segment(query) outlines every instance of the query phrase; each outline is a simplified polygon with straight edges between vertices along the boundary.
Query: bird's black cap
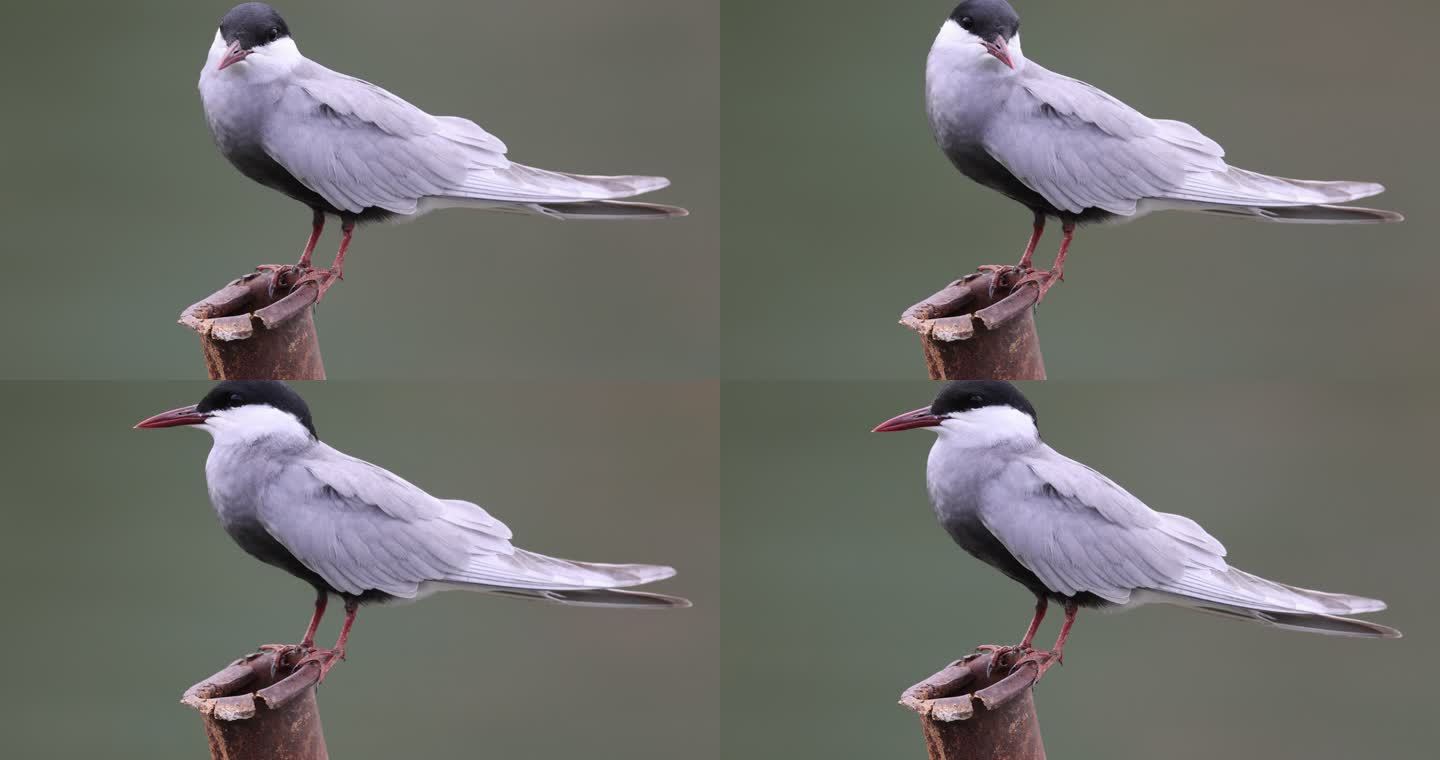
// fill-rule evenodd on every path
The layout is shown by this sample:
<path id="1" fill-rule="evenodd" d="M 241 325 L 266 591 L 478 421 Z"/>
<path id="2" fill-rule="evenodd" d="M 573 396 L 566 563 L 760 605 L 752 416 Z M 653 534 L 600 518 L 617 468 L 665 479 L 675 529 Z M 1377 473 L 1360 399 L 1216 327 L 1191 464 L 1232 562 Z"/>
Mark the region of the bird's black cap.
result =
<path id="1" fill-rule="evenodd" d="M 1008 41 L 1020 30 L 1020 17 L 1006 0 L 966 0 L 958 5 L 949 17 L 967 31 L 987 41 L 994 40 L 997 36 Z"/>
<path id="2" fill-rule="evenodd" d="M 296 392 L 285 383 L 277 381 L 225 381 L 216 385 L 196 406 L 196 410 L 202 414 L 220 410 L 232 409 L 250 405 L 267 405 L 294 415 L 313 437 L 318 437 L 308 405 Z"/>
<path id="3" fill-rule="evenodd" d="M 993 406 L 1009 406 L 1027 414 L 1038 426 L 1038 419 L 1035 409 L 1026 397 L 1011 383 L 1000 381 L 955 381 L 947 384 L 938 395 L 931 406 L 931 415 L 940 416 Z"/>
<path id="4" fill-rule="evenodd" d="M 290 32 L 285 21 L 274 8 L 263 2 L 249 2 L 234 6 L 220 21 L 219 30 L 223 40 L 228 43 L 239 42 L 242 49 L 249 50 L 290 36 Z"/>

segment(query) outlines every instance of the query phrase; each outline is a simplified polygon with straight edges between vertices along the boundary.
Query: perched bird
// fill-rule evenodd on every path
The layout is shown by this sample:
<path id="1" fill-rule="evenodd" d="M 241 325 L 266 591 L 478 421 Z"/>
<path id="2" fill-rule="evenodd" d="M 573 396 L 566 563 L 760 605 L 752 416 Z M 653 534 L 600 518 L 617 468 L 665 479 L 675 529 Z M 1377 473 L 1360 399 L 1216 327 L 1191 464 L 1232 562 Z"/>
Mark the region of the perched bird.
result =
<path id="1" fill-rule="evenodd" d="M 559 219 L 649 219 L 682 216 L 688 212 L 676 207 L 616 200 L 654 191 L 670 184 L 664 177 L 580 175 L 539 169 L 509 161 L 505 144 L 466 118 L 433 116 L 374 84 L 330 70 L 302 56 L 283 17 L 266 3 L 250 2 L 235 6 L 221 20 L 198 83 L 208 125 L 220 152 L 243 174 L 308 206 L 313 214 L 312 232 L 297 265 L 260 267 L 277 271 L 277 280 L 301 273 L 295 284 L 314 281 L 322 294 L 340 277 L 355 223 L 414 217 L 439 208 L 460 207 L 538 214 Z M 312 270 L 311 257 L 328 215 L 339 217 L 343 236 L 331 269 Z"/>
<path id="2" fill-rule="evenodd" d="M 1184 122 L 1149 118 L 1087 83 L 1055 73 L 1024 57 L 1020 39 L 1020 17 L 1005 0 L 964 0 L 944 22 L 929 52 L 926 68 L 926 107 L 933 134 L 947 157 L 965 176 L 1026 206 L 1034 215 L 1033 231 L 1018 267 L 986 267 L 1025 275 L 1013 285 L 1037 283 L 1041 297 L 1062 276 L 1065 261 L 1077 224 L 1134 219 L 1156 210 L 1186 210 L 1290 223 L 1372 223 L 1402 221 L 1395 212 L 1335 205 L 1382 193 L 1382 185 L 1367 182 L 1290 180 L 1228 166 L 1222 147 Z M 1034 271 L 1030 263 L 1048 217 L 1060 219 L 1064 235 L 1054 264 L 1049 271 Z"/>
<path id="3" fill-rule="evenodd" d="M 176 409 L 140 421 L 138 429 L 198 426 L 214 439 L 205 467 L 210 499 L 224 529 L 244 551 L 309 583 L 316 591 L 314 613 L 299 645 L 265 645 L 282 656 L 303 653 L 295 668 L 312 661 L 319 664 L 321 679 L 345 653 L 350 630 L 361 603 L 419 598 L 439 590 L 462 589 L 576 605 L 623 607 L 687 607 L 688 600 L 620 589 L 673 577 L 673 568 L 653 565 L 589 563 L 553 558 L 513 546 L 511 530 L 474 503 L 436 497 L 380 467 L 347 455 L 320 441 L 307 403 L 287 385 L 274 381 L 226 381 L 217 385 L 197 404 Z M 315 649 L 313 639 L 331 593 L 344 599 L 346 617 L 336 645 L 329 649 Z"/>
<path id="4" fill-rule="evenodd" d="M 1356 637 L 1398 638 L 1401 633 L 1389 627 L 1340 616 L 1384 610 L 1381 600 L 1298 588 L 1260 578 L 1227 565 L 1225 547 L 1188 517 L 1154 511 L 1102 474 L 1055 451 L 1039 438 L 1035 408 L 1015 386 L 1002 381 L 947 383 L 931 405 L 892 418 L 875 428 L 876 433 L 923 428 L 939 435 L 928 456 L 927 486 L 935 512 L 944 529 L 963 549 L 1029 589 L 1037 597 L 1034 616 L 1018 647 L 995 647 L 993 663 L 1018 652 L 1016 666 L 1031 661 L 1042 674 L 1061 657 L 1079 607 L 1126 609 L 1148 603 L 1166 603 L 1292 630 Z M 1031 646 L 1050 599 L 1064 604 L 1065 619 L 1052 651 L 1034 651 Z"/>

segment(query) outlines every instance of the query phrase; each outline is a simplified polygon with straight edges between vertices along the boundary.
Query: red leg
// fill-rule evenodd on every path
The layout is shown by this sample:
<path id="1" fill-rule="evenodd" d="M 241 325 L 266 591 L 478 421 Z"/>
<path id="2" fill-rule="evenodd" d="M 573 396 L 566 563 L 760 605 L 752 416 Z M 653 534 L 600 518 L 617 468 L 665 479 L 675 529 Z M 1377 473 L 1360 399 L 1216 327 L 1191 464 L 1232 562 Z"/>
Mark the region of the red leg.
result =
<path id="1" fill-rule="evenodd" d="M 1046 223 L 1046 218 L 1043 213 L 1035 212 L 1032 232 L 1021 260 L 1017 266 L 1003 265 L 985 265 L 978 267 L 978 271 L 993 273 L 989 295 L 993 299 L 997 290 L 1012 274 L 1016 276 L 1027 275 L 1032 271 L 1032 265 L 1033 255 L 1043 235 Z M 1029 278 L 1022 278 L 1012 288 L 1017 288 Z"/>
<path id="2" fill-rule="evenodd" d="M 326 609 L 328 598 L 326 592 L 317 590 L 317 595 L 314 604 L 314 611 L 300 644 L 266 644 L 259 647 L 259 651 L 268 651 L 275 652 L 277 656 L 272 664 L 272 673 L 277 670 L 284 660 L 293 653 L 307 653 L 314 649 L 314 637 Z"/>
<path id="3" fill-rule="evenodd" d="M 294 285 L 287 285 L 286 281 L 294 276 L 297 285 L 301 276 L 311 270 L 311 256 L 322 234 L 325 222 L 324 212 L 317 210 L 313 210 L 312 231 L 299 261 L 296 265 L 261 265 L 256 267 L 257 271 L 270 271 L 275 273 L 270 285 L 270 296 L 273 300 L 279 291 L 293 289 Z"/>
<path id="4" fill-rule="evenodd" d="M 1078 612 L 1078 605 L 1072 598 L 1065 602 L 1065 619 L 1053 648 L 1049 651 L 1037 651 L 1026 655 L 1015 663 L 1015 669 L 1026 663 L 1034 663 L 1038 669 L 1037 678 L 1044 675 L 1046 671 L 1056 663 L 1063 664 L 1063 650 Z"/>
<path id="5" fill-rule="evenodd" d="M 359 601 L 353 598 L 347 598 L 345 602 L 346 616 L 336 643 L 332 649 L 316 649 L 295 664 L 296 670 L 311 662 L 317 663 L 321 669 L 318 681 L 322 682 L 330 670 L 337 662 L 345 659 L 348 637 L 358 611 Z"/>
<path id="6" fill-rule="evenodd" d="M 988 669 L 991 675 L 1003 667 L 1004 660 L 1015 653 L 1025 654 L 1031 652 L 1033 640 L 1045 616 L 1048 605 L 1047 597 L 1037 596 L 1034 612 L 1032 619 L 1020 644 L 1014 647 L 1008 646 L 984 645 L 977 647 L 977 651 L 987 651 L 993 653 Z"/>
<path id="7" fill-rule="evenodd" d="M 347 218 L 342 221 L 342 240 L 331 268 L 337 278 L 343 279 L 343 264 L 352 238 L 355 222 L 353 218 Z M 1061 260 L 1063 263 L 1064 251 L 1062 248 Z"/>
<path id="8" fill-rule="evenodd" d="M 301 257 L 297 265 L 299 269 L 310 269 L 312 254 L 322 234 L 325 223 L 325 217 L 323 212 L 316 209 L 313 213 L 312 231 Z"/>
<path id="9" fill-rule="evenodd" d="M 1028 650 L 1032 648 L 1033 640 L 1045 616 L 1048 605 L 1047 597 L 1037 596 L 1033 618 L 1018 648 L 1022 650 Z"/>
<path id="10" fill-rule="evenodd" d="M 1072 219 L 1062 223 L 1063 239 L 1056 258 L 1050 271 L 1054 278 L 1063 281 L 1063 271 L 1065 260 L 1074 237 L 1076 225 Z"/>
<path id="11" fill-rule="evenodd" d="M 1032 268 L 1033 255 L 1043 235 L 1047 219 L 1043 213 L 1036 212 L 1034 216 L 1033 231 L 1018 267 L 1023 270 L 1028 270 Z"/>
<path id="12" fill-rule="evenodd" d="M 1039 288 L 1039 296 L 1036 303 L 1043 300 L 1048 291 L 1055 283 L 1064 279 L 1063 274 L 1065 260 L 1074 237 L 1076 226 L 1074 220 L 1065 220 L 1062 227 L 1063 231 L 1063 238 L 1056 258 L 1050 270 L 1032 272 L 1015 284 L 1016 289 L 1028 283 L 1036 283 Z"/>
<path id="13" fill-rule="evenodd" d="M 306 649 L 311 649 L 314 645 L 314 638 L 327 606 L 328 594 L 324 591 L 317 590 L 317 596 L 314 605 L 314 612 L 301 642 L 301 646 Z"/>
<path id="14" fill-rule="evenodd" d="M 322 270 L 313 270 L 296 282 L 295 287 L 307 282 L 315 282 L 319 290 L 316 300 L 317 303 L 322 300 L 325 294 L 334 282 L 343 278 L 343 263 L 352 239 L 355 223 L 354 217 L 342 217 L 342 239 L 331 268 Z"/>

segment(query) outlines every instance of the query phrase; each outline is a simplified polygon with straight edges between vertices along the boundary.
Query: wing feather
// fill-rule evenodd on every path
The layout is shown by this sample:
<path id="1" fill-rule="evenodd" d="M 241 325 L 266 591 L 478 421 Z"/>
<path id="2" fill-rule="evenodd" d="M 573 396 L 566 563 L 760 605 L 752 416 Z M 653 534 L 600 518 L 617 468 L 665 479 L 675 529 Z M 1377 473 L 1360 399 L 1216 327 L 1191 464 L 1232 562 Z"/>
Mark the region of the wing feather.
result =
<path id="1" fill-rule="evenodd" d="M 297 68 L 293 83 L 283 89 L 261 136 L 264 151 L 306 186 L 342 212 L 357 213 L 374 206 L 398 214 L 416 214 L 421 201 L 430 198 L 519 204 L 567 203 L 624 198 L 662 188 L 669 182 L 661 177 L 580 175 L 538 169 L 509 161 L 505 144 L 469 119 L 431 115 L 377 86 L 309 62 Z"/>
<path id="2" fill-rule="evenodd" d="M 1224 546 L 1188 517 L 1154 511 L 1100 473 L 1044 447 L 1009 464 L 984 495 L 981 521 L 1004 546 L 1051 590 L 1067 596 L 1086 591 L 1115 604 L 1126 604 L 1137 591 L 1165 601 L 1211 609 L 1218 605 L 1241 610 L 1312 615 L 1356 614 L 1384 609 L 1384 603 L 1375 599 L 1303 589 L 1264 579 L 1227 565 Z"/>
<path id="3" fill-rule="evenodd" d="M 402 214 L 415 213 L 422 198 L 445 196 L 463 185 L 470 168 L 501 168 L 509 166 L 504 143 L 468 120 L 457 117 L 435 117 L 375 85 L 308 62 L 297 68 L 292 84 L 283 90 L 262 135 L 264 150 L 295 177 L 341 211 L 357 213 L 371 206 Z"/>
<path id="4" fill-rule="evenodd" d="M 339 591 L 353 595 L 376 589 L 401 598 L 414 598 L 427 583 L 475 586 L 490 590 L 569 591 L 637 585 L 670 577 L 675 571 L 664 566 L 584 563 L 550 557 L 514 547 L 511 529 L 480 507 L 467 501 L 439 499 L 384 469 L 319 444 L 309 456 L 284 468 L 268 481 L 259 516 L 263 527 L 302 563 Z"/>
<path id="5" fill-rule="evenodd" d="M 1188 173 L 1224 171 L 1223 148 L 1189 125 L 1176 121 L 1150 119 L 1112 96 L 1084 82 L 1057 74 L 1028 61 L 1013 96 L 1002 106 L 1010 111 L 983 139 L 988 153 L 1058 209 L 1077 214 L 1094 207 L 1120 215 L 1134 215 L 1140 200 L 1171 197 L 1186 184 Z"/>
<path id="6" fill-rule="evenodd" d="M 981 521 L 1019 561 L 1052 590 L 1065 595 L 1088 592 L 1116 604 L 1125 604 L 1135 590 L 1167 588 L 1194 568 L 1224 568 L 1224 548 L 1193 522 L 1183 517 L 1155 512 L 1103 475 L 1044 446 L 1034 454 L 1015 460 L 988 486 L 981 512 Z"/>
<path id="7" fill-rule="evenodd" d="M 437 499 L 392 473 L 320 444 L 314 454 L 283 469 L 269 483 L 259 516 L 263 527 L 301 562 L 342 593 L 357 594 L 374 589 L 399 597 L 415 597 L 421 584 L 451 579 L 479 558 L 508 556 L 518 551 L 510 542 L 511 531 L 481 508 L 468 502 Z"/>
<path id="8" fill-rule="evenodd" d="M 1276 208 L 1344 203 L 1380 193 L 1384 188 L 1376 183 L 1307 181 L 1274 177 L 1228 166 L 1222 146 L 1184 122 L 1149 118 L 1101 90 L 1027 61 L 1012 96 L 1000 107 L 1008 110 L 982 138 L 986 151 L 1026 185 L 1059 210 L 1074 214 L 1097 208 L 1123 217 L 1136 214 L 1142 200 L 1158 200 L 1205 207 Z"/>

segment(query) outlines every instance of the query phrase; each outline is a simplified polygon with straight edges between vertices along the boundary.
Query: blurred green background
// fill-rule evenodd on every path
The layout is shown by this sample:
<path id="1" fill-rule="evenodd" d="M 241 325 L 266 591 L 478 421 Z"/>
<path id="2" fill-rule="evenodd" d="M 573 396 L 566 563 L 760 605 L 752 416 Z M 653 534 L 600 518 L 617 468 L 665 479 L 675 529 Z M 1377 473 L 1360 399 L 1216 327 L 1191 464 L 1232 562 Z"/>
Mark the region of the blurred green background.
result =
<path id="1" fill-rule="evenodd" d="M 354 379 L 594 377 L 616 379 L 698 379 L 718 372 L 719 128 L 719 0 L 538 0 L 474 3 L 455 0 L 282 2 L 276 2 L 304 54 L 327 66 L 375 82 L 433 113 L 468 116 L 507 142 L 513 159 L 542 167 L 591 173 L 643 173 L 669 176 L 675 185 L 652 198 L 692 209 L 690 218 L 664 223 L 562 223 L 539 218 L 450 210 L 407 225 L 366 226 L 357 233 L 342 284 L 324 301 L 318 316 L 329 376 Z M 308 209 L 241 176 L 214 150 L 195 85 L 218 22 L 231 1 L 142 3 L 24 3 L 6 10 L 6 26 L 15 31 L 0 48 L 0 85 L 8 100 L 0 134 L 0 220 L 5 224 L 5 276 L 0 279 L 0 374 L 12 378 L 203 378 L 196 337 L 174 323 L 180 311 L 259 263 L 293 263 L 310 232 Z M 315 256 L 328 264 L 339 238 L 333 222 Z"/>
<path id="2" fill-rule="evenodd" d="M 1434 436 L 1440 408 L 1428 384 L 1050 383 L 1024 387 L 1038 409 L 1041 432 L 1055 448 L 1107 474 L 1155 509 L 1191 516 L 1227 546 L 1232 564 L 1285 583 L 1383 597 L 1391 609 L 1371 616 L 1406 633 L 1397 641 L 1343 639 L 1274 630 L 1161 605 L 1113 615 L 1081 612 L 1067 648 L 1067 660 L 1039 685 L 1036 697 L 1049 755 L 1070 760 L 1416 757 L 1440 740 L 1433 717 L 1437 612 L 1435 604 Z M 733 383 L 725 385 L 723 505 L 725 562 L 723 639 L 724 755 L 731 758 L 787 757 L 924 758 L 917 717 L 895 704 L 901 691 L 982 643 L 1018 641 L 1034 603 L 1027 590 L 959 550 L 936 523 L 925 492 L 925 459 L 933 437 L 923 431 L 885 435 L 866 432 L 888 417 L 929 403 L 937 387 L 929 383 Z M 1052 618 L 1037 639 L 1048 646 L 1059 628 Z"/>
<path id="3" fill-rule="evenodd" d="M 1407 224 L 1349 228 L 1263 224 L 1184 214 L 1157 214 L 1129 226 L 1082 228 L 1067 266 L 1067 281 L 1050 293 L 1038 316 L 1049 376 L 1056 379 L 1401 378 L 1436 375 L 1440 359 L 1429 336 L 1440 312 L 1431 290 L 1440 269 L 1426 218 L 1436 205 L 1434 133 L 1440 124 L 1440 103 L 1434 96 L 1433 33 L 1440 6 L 1399 0 L 1355 4 L 1338 0 L 1170 2 L 1018 0 L 1026 56 L 1053 70 L 1091 82 L 1150 115 L 1187 120 L 1227 147 L 1233 164 L 1288 177 L 1384 181 L 1390 190 L 1373 203 L 1410 214 Z M 905 379 L 925 376 L 917 338 L 895 323 L 901 311 L 979 264 L 1016 262 L 1031 229 L 1028 210 L 963 178 L 935 147 L 923 110 L 923 67 L 929 45 L 955 0 L 878 3 L 856 0 L 724 0 L 724 147 L 728 218 L 724 270 L 724 374 L 731 379 Z M 1059 242 L 1051 232 L 1036 259 L 1047 266 Z"/>
<path id="4" fill-rule="evenodd" d="M 574 559 L 671 563 L 680 574 L 652 588 L 692 598 L 691 610 L 641 611 L 572 608 L 454 592 L 412 604 L 362 608 L 351 639 L 349 659 L 332 672 L 318 695 L 332 758 L 716 757 L 719 738 L 718 386 L 714 384 L 329 383 L 303 386 L 323 441 L 391 469 L 436 494 L 475 501 L 509 524 L 523 547 Z M 0 690 L 0 758 L 169 758 L 206 756 L 199 716 L 177 703 L 182 691 L 261 643 L 295 640 L 309 617 L 312 594 L 304 584 L 243 554 L 220 529 L 208 502 L 202 469 L 210 439 L 199 431 L 133 431 L 130 426 L 149 414 L 198 400 L 209 386 L 201 383 L 9 383 L 0 388 L 0 451 L 14 464 L 0 483 L 6 519 L 0 534 L 0 573 L 8 580 L 0 645 L 9 660 Z M 331 610 L 319 639 L 333 642 L 341 618 Z"/>

